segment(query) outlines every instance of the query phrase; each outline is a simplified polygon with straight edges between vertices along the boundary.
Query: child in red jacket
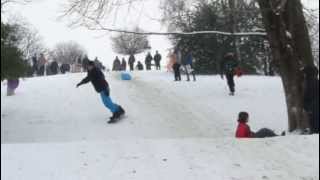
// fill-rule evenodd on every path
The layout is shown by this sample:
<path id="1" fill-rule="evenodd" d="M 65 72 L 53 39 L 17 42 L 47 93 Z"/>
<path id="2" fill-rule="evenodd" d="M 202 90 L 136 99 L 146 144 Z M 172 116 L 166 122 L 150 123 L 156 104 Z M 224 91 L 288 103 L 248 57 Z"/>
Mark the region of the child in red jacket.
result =
<path id="1" fill-rule="evenodd" d="M 261 138 L 272 137 L 279 136 L 273 132 L 275 131 L 269 130 L 271 129 L 264 128 L 255 133 L 251 131 L 251 130 L 248 124 L 247 124 L 249 120 L 249 114 L 246 112 L 240 112 L 238 118 L 238 124 L 239 122 L 236 132 L 236 138 Z M 285 134 L 285 132 L 283 132 L 282 135 L 283 137 Z"/>

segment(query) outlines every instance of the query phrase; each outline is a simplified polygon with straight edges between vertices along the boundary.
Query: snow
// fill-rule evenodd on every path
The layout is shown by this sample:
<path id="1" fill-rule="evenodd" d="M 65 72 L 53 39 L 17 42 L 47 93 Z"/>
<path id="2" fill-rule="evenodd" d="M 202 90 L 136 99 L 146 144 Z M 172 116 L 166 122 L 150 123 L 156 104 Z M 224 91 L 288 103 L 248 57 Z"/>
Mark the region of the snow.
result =
<path id="1" fill-rule="evenodd" d="M 102 106 L 100 98 L 89 84 L 78 89 L 74 86 L 86 75 L 81 73 L 28 79 L 22 81 L 14 96 L 10 97 L 5 96 L 6 85 L 1 85 L 1 179 L 8 180 L 34 179 L 49 180 L 63 179 L 70 180 L 106 179 L 119 180 L 161 180 L 165 179 L 206 180 L 299 180 L 303 179 L 314 180 L 319 179 L 319 136 L 301 136 L 291 135 L 280 138 L 240 140 L 234 138 L 237 114 L 241 111 L 248 111 L 250 115 L 250 124 L 253 131 L 266 126 L 279 133 L 287 128 L 286 106 L 280 79 L 276 77 L 245 76 L 236 79 L 237 93 L 235 97 L 228 96 L 228 90 L 225 81 L 216 76 L 199 76 L 197 82 L 173 82 L 173 75 L 165 72 L 134 72 L 132 81 L 120 81 L 120 73 L 107 73 L 106 75 L 111 87 L 112 98 L 126 109 L 128 117 L 114 126 L 106 123 L 110 113 Z"/>
<path id="2" fill-rule="evenodd" d="M 286 34 L 287 38 L 292 39 L 292 35 L 287 29 Z"/>

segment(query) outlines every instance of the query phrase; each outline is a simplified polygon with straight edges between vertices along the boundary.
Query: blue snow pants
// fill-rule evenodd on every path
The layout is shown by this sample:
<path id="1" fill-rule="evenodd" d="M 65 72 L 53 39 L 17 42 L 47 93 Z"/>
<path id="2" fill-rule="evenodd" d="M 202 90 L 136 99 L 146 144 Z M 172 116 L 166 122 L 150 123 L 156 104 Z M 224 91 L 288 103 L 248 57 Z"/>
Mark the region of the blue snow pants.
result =
<path id="1" fill-rule="evenodd" d="M 104 91 L 100 92 L 101 97 L 104 104 L 109 110 L 113 113 L 117 112 L 119 110 L 119 106 L 116 104 L 112 102 L 112 100 L 109 95 L 106 95 L 108 94 Z"/>

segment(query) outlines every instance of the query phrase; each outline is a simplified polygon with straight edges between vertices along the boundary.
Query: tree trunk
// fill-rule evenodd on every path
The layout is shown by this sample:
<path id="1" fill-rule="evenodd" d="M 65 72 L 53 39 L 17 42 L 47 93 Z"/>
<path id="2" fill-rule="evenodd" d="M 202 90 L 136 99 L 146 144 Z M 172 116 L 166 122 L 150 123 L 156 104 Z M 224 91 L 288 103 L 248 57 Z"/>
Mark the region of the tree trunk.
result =
<path id="1" fill-rule="evenodd" d="M 270 4 L 275 4 L 280 1 L 272 0 L 258 0 L 259 5 L 262 10 L 261 11 L 271 48 L 274 62 L 278 65 L 284 88 L 286 99 L 289 121 L 289 131 L 291 132 L 295 130 L 305 128 L 302 124 L 305 124 L 306 119 L 303 113 L 303 74 L 300 70 L 304 65 L 313 65 L 313 60 L 310 40 L 308 31 L 303 13 L 302 5 L 300 0 L 287 0 L 283 10 L 277 10 L 279 6 L 275 7 Z"/>

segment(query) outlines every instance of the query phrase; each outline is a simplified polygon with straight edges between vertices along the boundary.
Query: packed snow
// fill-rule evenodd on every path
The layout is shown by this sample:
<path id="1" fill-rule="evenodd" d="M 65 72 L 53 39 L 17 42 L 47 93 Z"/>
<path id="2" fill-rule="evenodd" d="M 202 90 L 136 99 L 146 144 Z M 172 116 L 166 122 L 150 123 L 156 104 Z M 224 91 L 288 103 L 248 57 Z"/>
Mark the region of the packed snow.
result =
<path id="1" fill-rule="evenodd" d="M 283 137 L 264 139 L 249 139 L 239 140 L 234 138 L 237 114 L 241 111 L 248 111 L 250 115 L 250 126 L 254 131 L 266 126 L 278 133 L 287 129 L 286 106 L 281 81 L 278 77 L 246 76 L 236 79 L 236 97 L 229 96 L 226 82 L 218 76 L 199 76 L 197 82 L 173 82 L 173 74 L 165 72 L 133 72 L 133 81 L 121 81 L 119 73 L 105 73 L 111 87 L 111 95 L 114 101 L 120 104 L 126 109 L 127 117 L 115 125 L 106 124 L 110 114 L 101 103 L 100 97 L 89 84 L 78 89 L 74 86 L 86 75 L 82 73 L 24 79 L 16 91 L 16 96 L 6 97 L 6 85 L 2 83 L 1 90 L 1 179 L 8 180 L 153 180 L 260 180 L 319 180 L 319 136 L 300 136 L 290 135 Z"/>

